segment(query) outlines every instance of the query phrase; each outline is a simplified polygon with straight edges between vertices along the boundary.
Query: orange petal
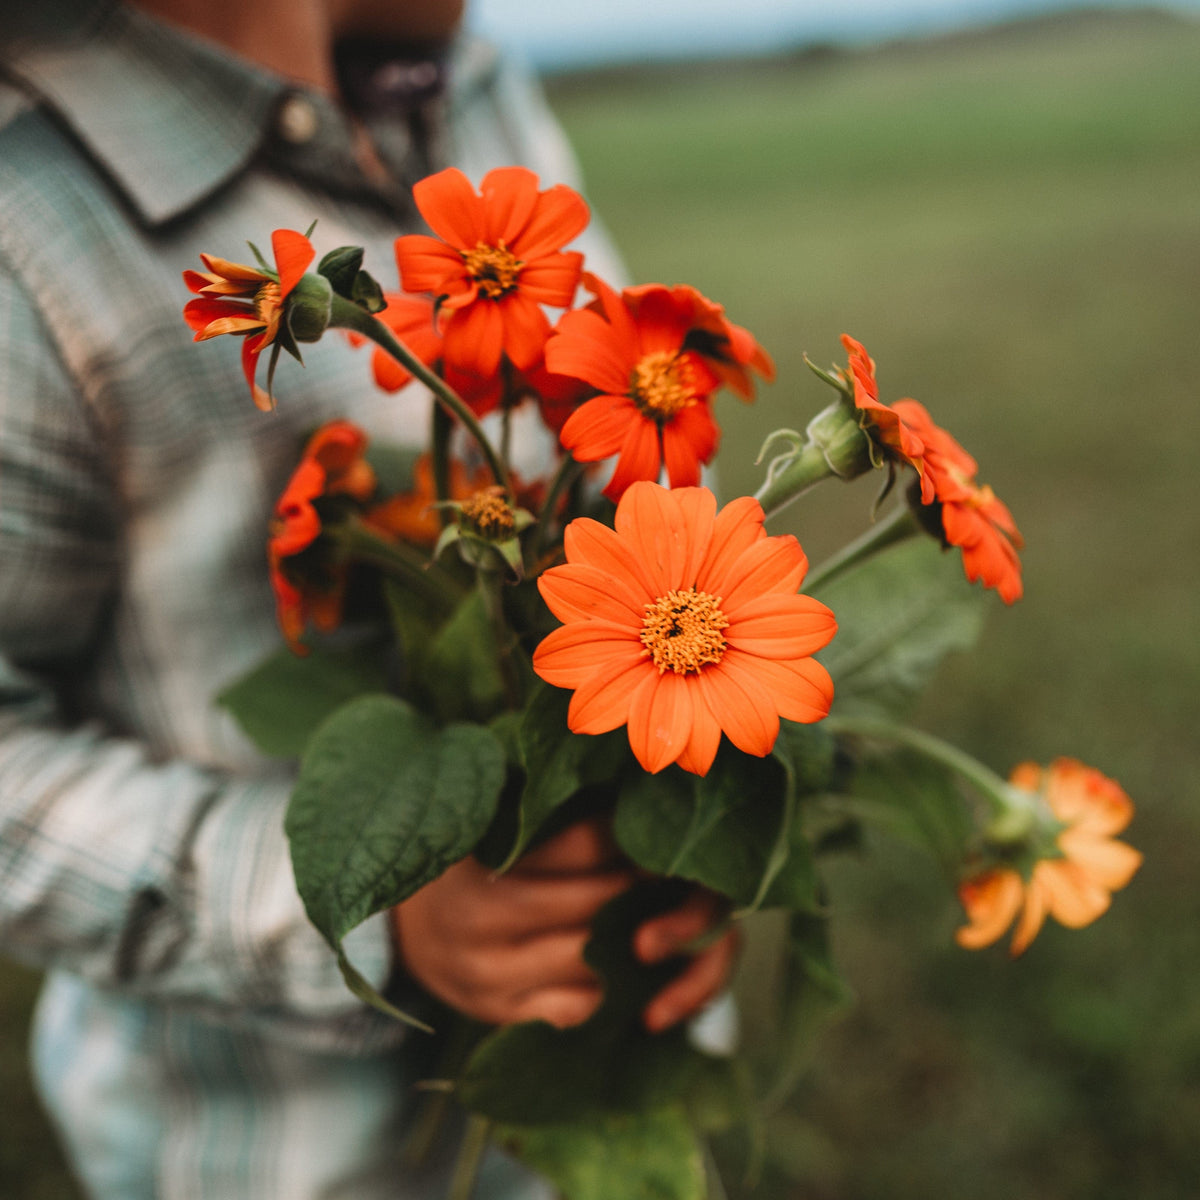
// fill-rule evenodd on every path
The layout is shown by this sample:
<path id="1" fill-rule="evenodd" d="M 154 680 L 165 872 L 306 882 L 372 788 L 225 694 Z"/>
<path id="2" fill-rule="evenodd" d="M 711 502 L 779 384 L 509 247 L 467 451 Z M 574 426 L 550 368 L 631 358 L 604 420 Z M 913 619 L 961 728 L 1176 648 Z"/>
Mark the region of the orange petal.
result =
<path id="1" fill-rule="evenodd" d="M 723 602 L 722 608 L 731 623 L 724 632 L 728 644 L 748 653 L 776 659 L 801 657 L 814 654 L 828 643 L 836 633 L 837 623 L 833 613 L 827 606 L 808 596 L 790 593 L 768 593 L 748 600 L 733 611 Z"/>
<path id="2" fill-rule="evenodd" d="M 416 183 L 413 187 L 413 198 L 419 210 L 434 233 L 456 249 L 467 251 L 486 239 L 487 231 L 483 202 L 463 172 L 456 168 L 448 168 Z"/>
<path id="3" fill-rule="evenodd" d="M 657 773 L 677 759 L 687 746 L 691 736 L 693 720 L 693 706 L 688 679 L 669 670 L 659 674 L 656 670 L 649 673 L 632 693 L 629 710 L 628 731 L 631 748 L 643 769 L 651 773 Z"/>
<path id="4" fill-rule="evenodd" d="M 655 674 L 655 669 L 646 657 L 633 659 L 615 659 L 600 668 L 574 692 L 568 711 L 568 727 L 575 733 L 593 735 L 608 732 L 627 723 L 632 695 L 648 674 Z"/>
<path id="5" fill-rule="evenodd" d="M 800 723 L 812 723 L 822 720 L 828 715 L 834 695 L 833 682 L 825 666 L 808 657 L 787 661 L 759 658 L 753 658 L 748 665 L 754 676 L 767 689 L 779 717 Z M 740 652 L 727 647 L 723 661 L 732 657 L 736 660 Z"/>
<path id="6" fill-rule="evenodd" d="M 1075 827 L 1060 834 L 1058 842 L 1065 856 L 1080 867 L 1088 877 L 1110 892 L 1125 887 L 1142 863 L 1143 854 L 1124 843 L 1107 837 L 1097 837 Z"/>
<path id="7" fill-rule="evenodd" d="M 491 170 L 483 178 L 480 189 L 483 232 L 480 240 L 491 246 L 503 244 L 515 251 L 514 243 L 528 223 L 538 203 L 538 177 L 525 167 L 503 167 Z"/>
<path id="8" fill-rule="evenodd" d="M 610 480 L 603 490 L 603 494 L 614 500 L 619 500 L 628 488 L 638 481 L 656 481 L 661 471 L 661 456 L 660 437 L 657 423 L 638 414 L 630 421 L 623 439 L 615 469 Z"/>
<path id="9" fill-rule="evenodd" d="M 588 563 L 568 563 L 545 570 L 538 578 L 538 590 L 554 615 L 564 622 L 597 618 L 628 625 L 636 633 L 640 631 L 645 611 L 645 601 L 626 581 Z"/>
<path id="10" fill-rule="evenodd" d="M 498 369 L 503 346 L 503 321 L 497 303 L 489 299 L 480 299 L 457 312 L 453 320 L 446 326 L 444 341 L 444 358 L 447 365 L 476 376 L 490 376 Z"/>
<path id="11" fill-rule="evenodd" d="M 616 532 L 630 544 L 649 577 L 653 597 L 661 597 L 671 590 L 691 586 L 685 574 L 687 565 L 691 560 L 691 531 L 687 528 L 685 513 L 675 493 L 651 482 L 639 481 L 629 487 L 618 506 L 614 522 Z M 690 503 L 686 511 L 690 513 L 696 506 Z"/>
<path id="12" fill-rule="evenodd" d="M 709 462 L 716 450 L 719 439 L 719 431 L 711 416 L 708 403 L 704 400 L 679 412 L 674 418 L 663 425 L 662 432 L 663 459 L 672 489 L 696 487 L 701 481 L 701 465 Z"/>
<path id="13" fill-rule="evenodd" d="M 763 527 L 764 515 L 761 506 L 752 496 L 741 496 L 725 505 L 717 515 L 709 548 L 697 578 L 696 587 L 712 594 L 720 594 L 733 564 L 747 548 L 768 537 Z"/>
<path id="14" fill-rule="evenodd" d="M 272 246 L 279 277 L 281 299 L 287 297 L 302 277 L 315 256 L 315 251 L 308 238 L 296 231 L 283 229 L 272 232 Z"/>
<path id="15" fill-rule="evenodd" d="M 995 942 L 1011 924 L 1020 907 L 1024 893 L 1024 886 L 1019 875 L 1013 870 L 1001 869 L 990 871 L 960 884 L 958 893 L 968 918 L 968 925 L 959 928 L 955 935 L 957 943 L 967 949 L 978 949 Z"/>
<path id="16" fill-rule="evenodd" d="M 566 420 L 560 435 L 561 444 L 580 462 L 593 462 L 602 460 L 618 452 L 628 431 L 630 421 L 642 419 L 634 403 L 627 396 L 601 395 L 585 402 Z"/>
<path id="17" fill-rule="evenodd" d="M 562 626 L 546 636 L 534 652 L 533 665 L 535 672 L 546 682 L 558 687 L 577 688 L 587 683 L 595 672 L 606 670 L 612 664 L 628 665 L 631 661 L 644 657 L 641 642 L 627 627 L 606 621 L 592 620 Z"/>
<path id="18" fill-rule="evenodd" d="M 558 308 L 568 307 L 574 299 L 582 269 L 583 257 L 578 251 L 551 255 L 546 255 L 522 268 L 519 278 L 520 291 L 539 303 Z"/>
<path id="19" fill-rule="evenodd" d="M 402 288 L 409 293 L 430 293 L 434 295 L 474 295 L 475 288 L 465 270 L 463 259 L 459 252 L 439 240 L 423 235 L 406 235 L 396 239 L 394 247 Z"/>
<path id="20" fill-rule="evenodd" d="M 1047 899 L 1042 880 L 1039 877 L 1035 868 L 1034 875 L 1025 887 L 1025 903 L 1016 927 L 1010 948 L 1011 955 L 1015 957 L 1023 953 L 1039 932 L 1045 920 Z"/>
<path id="21" fill-rule="evenodd" d="M 749 671 L 740 668 L 735 655 L 727 653 L 718 665 L 704 669 L 696 678 L 711 713 L 736 747 L 747 753 L 762 757 L 770 752 L 778 736 L 779 720 L 777 708 L 767 688 Z"/>
<path id="22" fill-rule="evenodd" d="M 503 347 L 510 360 L 521 370 L 529 370 L 542 359 L 547 340 L 550 335 L 550 325 L 546 316 L 538 305 L 519 290 L 504 297 L 497 304 L 501 317 L 503 330 Z"/>
<path id="23" fill-rule="evenodd" d="M 569 561 L 585 561 L 619 579 L 628 581 L 631 591 L 644 593 L 646 603 L 658 597 L 659 593 L 653 590 L 650 575 L 631 547 L 610 527 L 589 518 L 580 518 L 569 523 L 564 533 L 564 549 Z"/>
<path id="24" fill-rule="evenodd" d="M 1079 928 L 1089 924 L 1101 915 L 1110 905 L 1110 893 L 1096 881 L 1078 864 L 1068 859 L 1056 859 L 1037 863 L 1034 869 L 1034 876 L 1044 891 L 1049 911 L 1060 923 L 1071 928 Z"/>
<path id="25" fill-rule="evenodd" d="M 546 348 L 546 367 L 552 373 L 573 377 L 588 383 L 602 391 L 616 395 L 628 395 L 630 387 L 630 373 L 635 361 L 636 349 L 623 343 L 599 315 L 586 309 L 564 314 Z"/>
<path id="26" fill-rule="evenodd" d="M 211 272 L 223 278 L 258 284 L 266 281 L 270 278 L 260 270 L 243 264 L 236 263 L 218 256 L 201 253 L 200 258 Z"/>
<path id="27" fill-rule="evenodd" d="M 721 727 L 709 710 L 702 688 L 692 687 L 693 715 L 692 732 L 687 745 L 676 761 L 681 768 L 697 775 L 707 774 L 719 748 L 721 737 Z"/>
<path id="28" fill-rule="evenodd" d="M 553 251 L 558 251 L 576 237 L 586 226 L 590 217 L 588 206 L 580 195 L 567 186 L 558 184 L 537 195 L 535 209 L 526 227 L 520 234 L 513 248 L 519 257 L 529 261 L 535 260 Z"/>
<path id="29" fill-rule="evenodd" d="M 729 567 L 725 579 L 720 582 L 723 611 L 736 614 L 740 606 L 767 592 L 795 593 L 807 570 L 807 559 L 797 539 L 789 534 L 769 537 L 747 548 Z"/>

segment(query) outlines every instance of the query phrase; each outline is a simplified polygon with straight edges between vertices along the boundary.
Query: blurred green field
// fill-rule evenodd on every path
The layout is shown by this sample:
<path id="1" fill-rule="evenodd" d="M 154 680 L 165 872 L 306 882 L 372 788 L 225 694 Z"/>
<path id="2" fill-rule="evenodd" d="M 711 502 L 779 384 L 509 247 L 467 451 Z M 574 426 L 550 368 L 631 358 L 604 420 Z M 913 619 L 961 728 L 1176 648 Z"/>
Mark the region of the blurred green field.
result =
<path id="1" fill-rule="evenodd" d="M 1025 536 L 1026 599 L 1009 611 L 997 602 L 978 650 L 948 665 L 917 717 L 921 725 L 961 743 L 1001 772 L 1019 760 L 1073 754 L 1119 778 L 1139 805 L 1128 839 L 1147 854 L 1144 869 L 1103 920 L 1079 933 L 1051 925 L 1016 963 L 1000 948 L 971 955 L 951 943 L 958 907 L 919 853 L 884 844 L 831 866 L 838 957 L 860 1003 L 827 1037 L 778 1142 L 779 1175 L 766 1194 L 817 1200 L 1182 1200 L 1200 1195 L 1200 905 L 1193 877 L 1200 826 L 1200 479 L 1192 437 L 1200 406 L 1200 25 L 1146 13 L 1075 16 L 949 39 L 761 64 L 563 79 L 552 96 L 581 156 L 592 199 L 624 249 L 636 281 L 693 282 L 758 335 L 776 357 L 780 379 L 751 410 L 724 399 L 720 484 L 729 495 L 757 486 L 753 455 L 772 427 L 803 424 L 827 394 L 801 363 L 803 353 L 826 365 L 842 358 L 838 334 L 853 332 L 875 355 L 885 400 L 914 395 L 977 456 L 983 478 L 1009 503 Z M 777 521 L 798 534 L 814 561 L 863 525 L 875 484 L 811 492 Z"/>
<path id="2" fill-rule="evenodd" d="M 637 281 L 690 282 L 720 301 L 776 355 L 780 380 L 750 409 L 724 398 L 717 407 L 727 431 L 719 468 L 725 493 L 752 490 L 760 477 L 751 460 L 770 428 L 802 424 L 828 397 L 800 356 L 828 364 L 842 357 L 837 335 L 853 332 L 875 355 L 885 399 L 913 394 L 972 451 L 1025 533 L 1026 598 L 1010 611 L 997 603 L 977 652 L 949 664 L 917 717 L 921 725 L 961 743 L 1002 772 L 1021 759 L 1073 754 L 1119 778 L 1140 807 L 1128 839 L 1146 853 L 1146 866 L 1104 919 L 1081 933 L 1049 926 L 1022 960 L 954 948 L 955 904 L 928 860 L 887 843 L 830 864 L 839 964 L 860 995 L 858 1005 L 827 1037 L 774 1145 L 773 1173 L 761 1195 L 797 1200 L 1193 1200 L 1200 1192 L 1200 909 L 1193 862 L 1200 835 L 1200 699 L 1200 492 L 1193 441 L 1200 412 L 1200 25 L 1157 16 L 1108 14 L 1041 22 L 978 35 L 767 63 L 633 71 L 555 80 L 551 96 L 581 155 L 593 203 L 618 238 Z M 18 1200 L 65 1200 L 73 1194 L 29 1098 L 22 1045 L 33 977 L 0 968 L 0 1195 Z M 811 493 L 778 521 L 798 534 L 814 562 L 864 525 L 875 482 Z"/>

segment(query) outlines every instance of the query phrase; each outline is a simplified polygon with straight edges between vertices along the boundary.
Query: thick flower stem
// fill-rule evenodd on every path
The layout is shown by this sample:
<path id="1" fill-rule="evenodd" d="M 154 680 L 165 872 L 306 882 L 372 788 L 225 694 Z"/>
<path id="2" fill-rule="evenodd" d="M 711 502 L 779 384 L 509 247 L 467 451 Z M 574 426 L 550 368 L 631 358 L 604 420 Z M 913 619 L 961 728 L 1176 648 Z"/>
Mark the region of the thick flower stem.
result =
<path id="1" fill-rule="evenodd" d="M 870 738 L 902 745 L 951 770 L 972 785 L 993 810 L 997 818 L 1006 820 L 1027 830 L 1036 818 L 1036 810 L 1031 796 L 1013 787 L 978 760 L 960 749 L 926 732 L 882 719 L 835 716 L 826 717 L 822 725 L 828 732 Z"/>
<path id="2" fill-rule="evenodd" d="M 769 473 L 767 478 L 755 494 L 767 518 L 778 512 L 810 488 L 825 479 L 835 477 L 836 473 L 830 465 L 822 448 L 810 440 L 804 444 L 784 467 Z"/>
<path id="3" fill-rule="evenodd" d="M 847 571 L 871 558 L 886 548 L 923 532 L 910 508 L 905 504 L 900 504 L 882 520 L 873 525 L 858 538 L 844 547 L 807 576 L 804 586 L 806 592 L 813 593 Z"/>
<path id="4" fill-rule="evenodd" d="M 351 520 L 329 531 L 343 550 L 357 560 L 371 563 L 399 580 L 441 611 L 450 613 L 465 595 L 463 587 L 440 567 L 403 542 L 395 542 L 382 538 L 360 521 Z"/>
<path id="5" fill-rule="evenodd" d="M 468 1119 L 447 1195 L 447 1200 L 469 1200 L 474 1192 L 480 1165 L 490 1137 L 491 1121 L 477 1114 L 471 1114 Z"/>
<path id="6" fill-rule="evenodd" d="M 443 505 L 451 499 L 450 464 L 450 440 L 453 429 L 453 421 L 446 409 L 440 405 L 433 405 L 431 420 L 431 457 L 436 501 Z M 437 509 L 443 528 L 453 519 L 449 508 L 444 507 Z"/>
<path id="7" fill-rule="evenodd" d="M 511 503 L 516 503 L 507 467 L 487 437 L 475 416 L 462 398 L 395 337 L 385 324 L 353 302 L 334 293 L 329 322 L 331 326 L 350 329 L 370 339 L 382 348 L 432 391 L 440 404 L 461 421 L 479 446 L 497 483 L 503 487 Z"/>
<path id="8" fill-rule="evenodd" d="M 521 705 L 520 687 L 517 669 L 512 657 L 513 637 L 505 615 L 501 590 L 504 585 L 503 576 L 496 570 L 480 569 L 477 573 L 478 587 L 495 636 L 498 653 L 498 664 L 508 707 L 513 710 L 519 709 Z"/>

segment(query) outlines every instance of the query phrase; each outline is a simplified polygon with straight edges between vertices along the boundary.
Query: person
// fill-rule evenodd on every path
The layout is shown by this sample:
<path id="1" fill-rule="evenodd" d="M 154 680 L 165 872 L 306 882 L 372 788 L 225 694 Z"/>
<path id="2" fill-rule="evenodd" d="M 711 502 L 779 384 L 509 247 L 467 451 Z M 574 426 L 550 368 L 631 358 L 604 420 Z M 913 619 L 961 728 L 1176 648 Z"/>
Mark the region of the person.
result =
<path id="1" fill-rule="evenodd" d="M 279 644 L 264 563 L 265 520 L 308 431 L 328 418 L 347 416 L 381 439 L 422 441 L 429 401 L 416 387 L 391 397 L 371 386 L 365 358 L 335 338 L 308 352 L 305 370 L 280 368 L 278 411 L 266 416 L 250 405 L 235 347 L 195 347 L 181 317 L 181 274 L 202 250 L 226 256 L 275 228 L 315 229 L 321 246 L 364 245 L 367 265 L 383 276 L 395 235 L 420 228 L 410 195 L 413 181 L 451 162 L 476 179 L 494 165 L 527 164 L 546 182 L 572 182 L 575 168 L 562 134 L 530 81 L 460 28 L 459 0 L 137 0 L 49 0 L 6 8 L 0 26 L 0 950 L 48 972 L 33 1027 L 35 1079 L 87 1194 L 100 1200 L 293 1200 L 441 1195 L 444 1164 L 422 1173 L 398 1165 L 416 1105 L 412 1085 L 430 1065 L 425 1041 L 353 998 L 297 898 L 281 824 L 293 768 L 263 761 L 212 698 Z M 495 1024 L 541 1017 L 561 1026 L 584 1020 L 600 1001 L 600 986 L 580 957 L 591 916 L 633 879 L 602 823 L 573 825 L 500 878 L 468 858 L 394 910 L 368 919 L 346 938 L 350 960 L 379 989 L 403 978 L 472 1017 Z M 698 1011 L 722 986 L 734 948 L 728 935 L 704 952 L 646 1008 L 646 1024 L 660 1030 Z M 713 924 L 713 903 L 702 893 L 636 932 L 635 951 L 648 961 L 664 957 Z M 493 1197 L 535 1195 L 529 1177 L 493 1155 L 478 1194 Z M 595 224 L 577 243 L 600 274 L 618 272 L 612 250 Z"/>

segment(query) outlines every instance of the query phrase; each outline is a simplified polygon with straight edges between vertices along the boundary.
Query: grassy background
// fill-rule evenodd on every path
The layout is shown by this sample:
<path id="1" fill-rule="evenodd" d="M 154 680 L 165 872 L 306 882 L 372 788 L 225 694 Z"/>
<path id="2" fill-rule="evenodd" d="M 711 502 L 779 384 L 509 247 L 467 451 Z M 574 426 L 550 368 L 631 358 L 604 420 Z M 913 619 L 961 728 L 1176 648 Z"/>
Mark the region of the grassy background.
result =
<path id="1" fill-rule="evenodd" d="M 810 1077 L 777 1135 L 778 1196 L 856 1200 L 1000 1200 L 1180 1200 L 1200 1194 L 1200 908 L 1193 867 L 1200 824 L 1200 760 L 1194 731 L 1200 711 L 1200 496 L 1193 439 L 1200 398 L 1200 26 L 1164 17 L 1116 15 L 1064 18 L 851 55 L 813 54 L 775 63 L 561 80 L 552 97 L 578 148 L 596 207 L 612 228 L 638 281 L 691 282 L 722 303 L 776 355 L 780 381 L 749 410 L 723 399 L 722 488 L 731 494 L 757 485 L 751 459 L 770 428 L 801 424 L 827 396 L 802 365 L 802 352 L 827 365 L 841 358 L 838 334 L 853 332 L 875 355 L 885 399 L 913 394 L 970 449 L 1025 533 L 1026 599 L 1009 611 L 997 603 L 977 652 L 948 664 L 918 719 L 1003 771 L 1021 759 L 1073 754 L 1121 779 L 1139 807 L 1128 839 L 1146 853 L 1146 866 L 1104 919 L 1080 933 L 1049 926 L 1024 958 L 959 951 L 950 940 L 959 912 L 927 860 L 892 845 L 832 865 L 838 957 L 860 1003 L 821 1045 Z M 812 492 L 778 520 L 798 534 L 814 560 L 861 527 L 875 484 Z"/>
<path id="2" fill-rule="evenodd" d="M 1026 599 L 1010 611 L 998 603 L 978 651 L 947 666 L 918 719 L 1003 771 L 1020 759 L 1075 754 L 1120 779 L 1139 806 L 1129 839 L 1147 854 L 1146 867 L 1100 923 L 1076 934 L 1051 925 L 1017 963 L 1000 949 L 972 955 L 953 947 L 954 902 L 918 854 L 886 843 L 831 864 L 839 962 L 859 993 L 858 1007 L 826 1037 L 796 1103 L 778 1127 L 768 1194 L 795 1200 L 1008 1200 L 1182 1200 L 1200 1195 L 1200 901 L 1193 864 L 1200 827 L 1198 490 L 1194 447 L 1200 374 L 1200 26 L 1167 18 L 1111 15 L 1031 23 L 981 35 L 766 63 L 623 72 L 556 80 L 551 96 L 582 157 L 592 199 L 622 245 L 637 281 L 691 282 L 722 303 L 776 355 L 781 380 L 750 409 L 723 398 L 722 488 L 729 494 L 754 489 L 756 446 L 772 427 L 802 424 L 827 395 L 800 360 L 837 361 L 842 330 L 861 338 L 876 358 L 885 399 L 913 394 L 970 449 L 1026 534 Z M 29 1095 L 22 1042 L 35 978 L 0 967 L 0 1196 L 62 1200 L 74 1195 Z M 874 484 L 816 491 L 779 519 L 801 538 L 814 561 L 863 526 Z"/>

